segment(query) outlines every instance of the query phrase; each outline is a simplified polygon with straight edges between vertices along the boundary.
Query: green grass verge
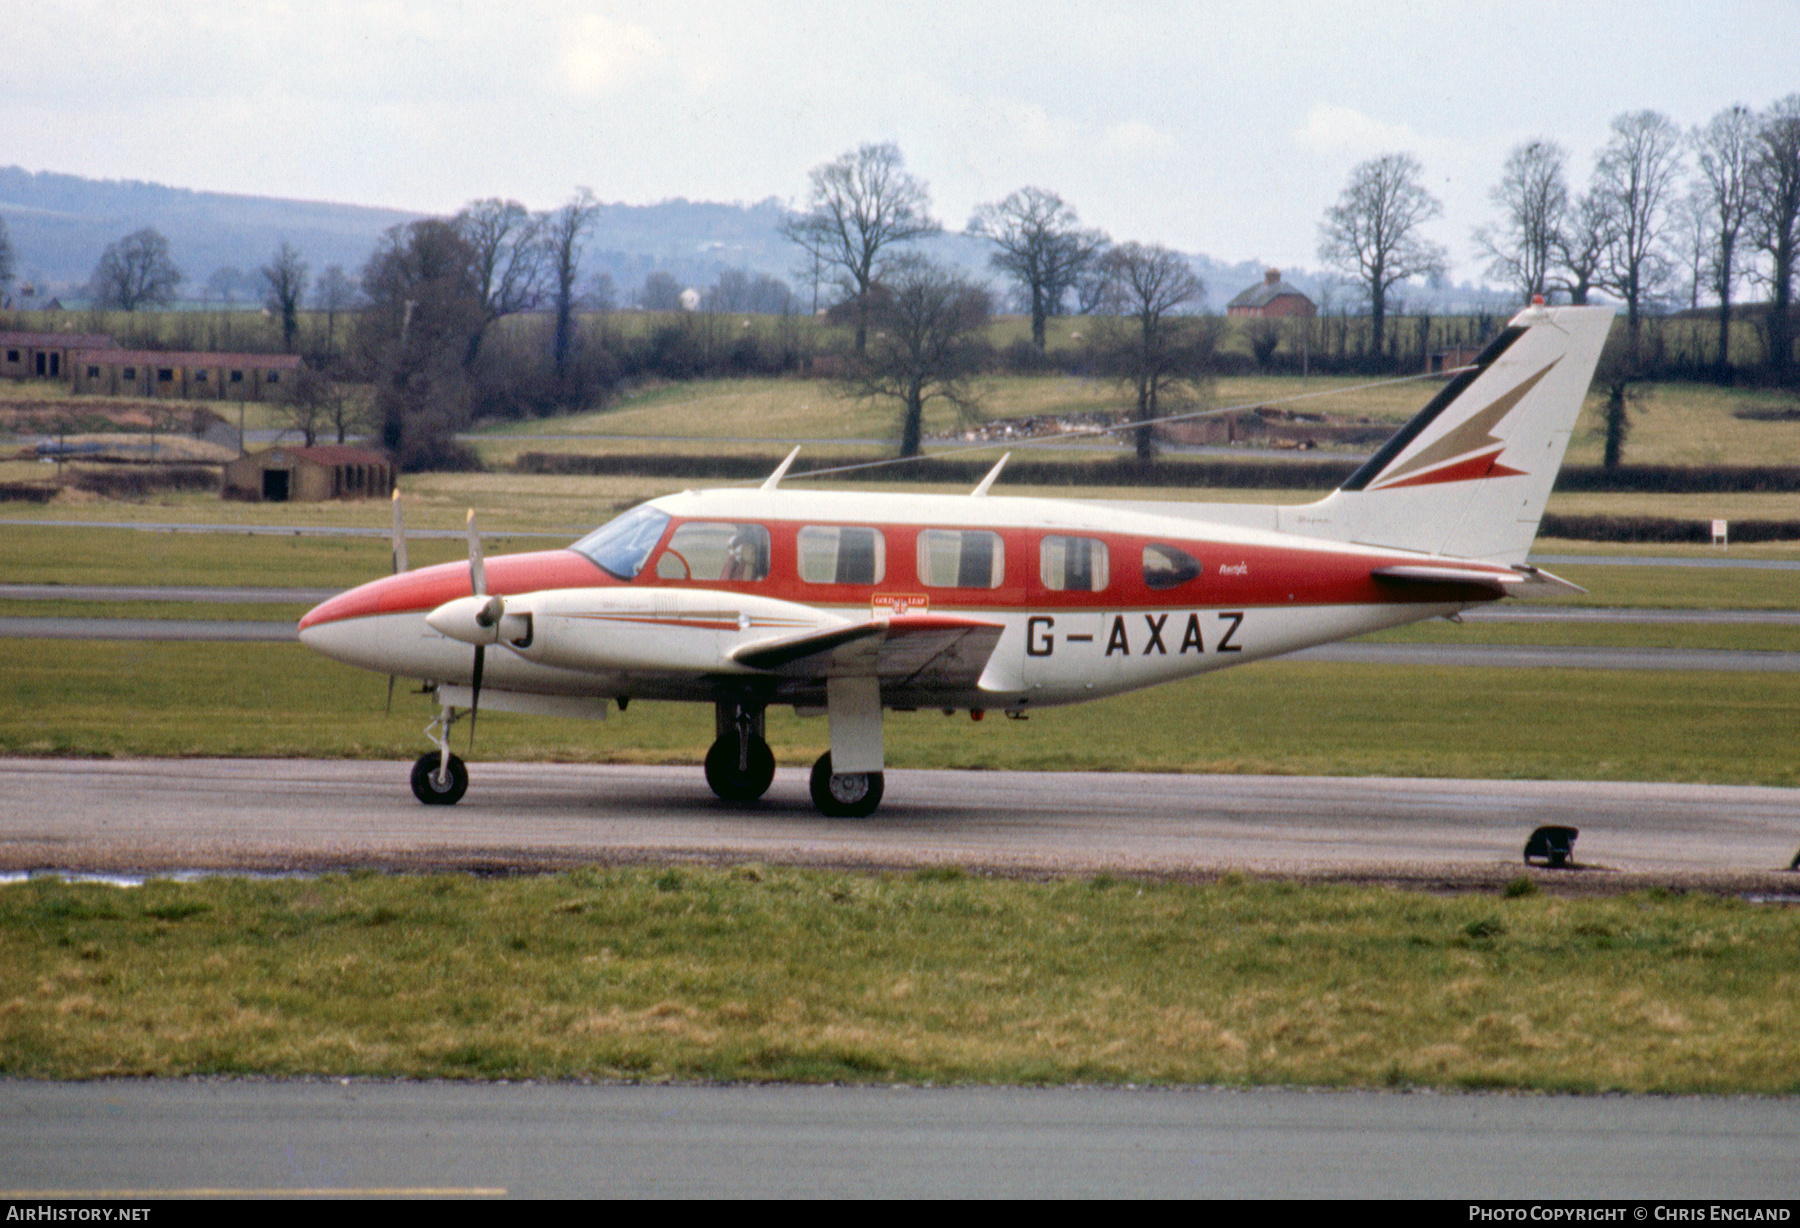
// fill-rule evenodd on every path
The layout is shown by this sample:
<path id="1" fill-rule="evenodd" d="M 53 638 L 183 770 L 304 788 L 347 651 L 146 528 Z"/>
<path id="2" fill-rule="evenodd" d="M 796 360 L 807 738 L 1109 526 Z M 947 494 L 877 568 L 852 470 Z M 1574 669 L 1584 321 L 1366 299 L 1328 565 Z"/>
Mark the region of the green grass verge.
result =
<path id="1" fill-rule="evenodd" d="M 1387 667 L 1277 661 L 1259 664 L 1095 703 L 1037 712 L 1025 723 L 928 713 L 893 713 L 884 725 L 888 762 L 892 767 L 1598 779 L 1800 785 L 1791 736 L 1800 707 L 1800 674 Z M 156 643 L 0 641 L 0 688 L 15 700 L 0 710 L 0 753 L 124 756 L 275 756 L 412 759 L 425 749 L 426 701 L 403 690 L 387 715 L 385 678 L 320 659 L 299 645 Z M 476 757 L 495 760 L 698 763 L 713 736 L 713 715 L 706 705 L 639 703 L 601 723 L 483 713 Z M 780 764 L 806 766 L 828 745 L 827 724 L 777 707 L 768 714 L 768 736 Z"/>
<path id="2" fill-rule="evenodd" d="M 948 868 L 882 876 L 749 867 L 587 870 L 530 878 L 331 876 L 309 881 L 223 879 L 128 888 L 39 880 L 0 887 L 0 1074 L 43 1078 L 199 1074 L 344 1075 L 433 1078 L 575 1078 L 1052 1084 L 1068 1082 L 1486 1088 L 1589 1092 L 1795 1094 L 1800 1083 L 1800 912 L 1699 895 L 1641 894 L 1594 900 L 1423 894 L 1224 879 L 1204 886 L 1097 878 L 1038 883 L 977 879 Z"/>

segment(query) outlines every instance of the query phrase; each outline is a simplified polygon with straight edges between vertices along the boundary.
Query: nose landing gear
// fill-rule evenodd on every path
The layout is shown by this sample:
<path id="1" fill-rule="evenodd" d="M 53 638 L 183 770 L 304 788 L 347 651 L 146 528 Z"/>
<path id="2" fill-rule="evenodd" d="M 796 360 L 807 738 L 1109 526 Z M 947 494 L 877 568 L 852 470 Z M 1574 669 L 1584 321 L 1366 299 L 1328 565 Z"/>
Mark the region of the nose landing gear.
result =
<path id="1" fill-rule="evenodd" d="M 416 761 L 411 774 L 411 785 L 416 798 L 426 805 L 454 805 L 463 798 L 468 786 L 468 774 L 464 762 L 449 750 L 450 731 L 457 717 L 454 708 L 440 707 L 438 715 L 426 728 L 425 733 L 436 745 L 437 749 L 422 756 Z"/>

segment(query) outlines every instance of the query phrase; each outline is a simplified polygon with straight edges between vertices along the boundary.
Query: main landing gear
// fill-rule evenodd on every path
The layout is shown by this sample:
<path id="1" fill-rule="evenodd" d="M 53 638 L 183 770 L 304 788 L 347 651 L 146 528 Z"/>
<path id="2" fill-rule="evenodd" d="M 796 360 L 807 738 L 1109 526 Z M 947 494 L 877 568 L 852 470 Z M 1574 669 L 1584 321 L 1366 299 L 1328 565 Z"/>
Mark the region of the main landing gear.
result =
<path id="1" fill-rule="evenodd" d="M 815 805 L 822 814 L 834 818 L 860 818 L 869 816 L 878 808 L 884 792 L 884 776 L 882 772 L 833 774 L 830 752 L 826 752 L 815 763 L 811 771 L 810 790 Z"/>
<path id="2" fill-rule="evenodd" d="M 775 767 L 773 754 L 764 737 L 764 707 L 754 704 L 722 701 L 716 704 L 716 739 L 705 756 L 704 769 L 708 785 L 718 797 L 728 802 L 745 803 L 760 799 L 773 782 Z"/>

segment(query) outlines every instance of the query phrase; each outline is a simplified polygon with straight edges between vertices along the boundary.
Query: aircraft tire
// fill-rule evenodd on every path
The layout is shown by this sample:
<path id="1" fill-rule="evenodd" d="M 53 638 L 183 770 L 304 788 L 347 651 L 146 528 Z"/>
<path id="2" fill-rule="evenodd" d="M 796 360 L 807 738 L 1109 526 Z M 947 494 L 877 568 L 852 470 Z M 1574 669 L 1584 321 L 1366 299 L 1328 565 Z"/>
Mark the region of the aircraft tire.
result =
<path id="1" fill-rule="evenodd" d="M 437 779 L 440 763 L 440 752 L 433 751 L 421 756 L 415 763 L 411 777 L 412 789 L 417 799 L 425 805 L 454 805 L 463 798 L 468 785 L 468 773 L 465 765 L 459 757 L 453 754 L 448 757 L 448 780 L 441 785 Z"/>
<path id="2" fill-rule="evenodd" d="M 753 736 L 750 740 L 746 771 L 740 772 L 738 768 L 738 748 L 736 737 L 718 738 L 709 749 L 704 764 L 705 775 L 708 785 L 719 798 L 728 802 L 745 803 L 756 801 L 764 795 L 772 783 L 775 771 L 775 763 L 772 751 L 764 739 Z"/>
<path id="3" fill-rule="evenodd" d="M 812 798 L 818 810 L 829 818 L 862 818 L 872 814 L 880 805 L 884 789 L 884 778 L 882 772 L 834 774 L 831 769 L 831 759 L 828 751 L 816 761 L 811 773 L 810 786 Z"/>

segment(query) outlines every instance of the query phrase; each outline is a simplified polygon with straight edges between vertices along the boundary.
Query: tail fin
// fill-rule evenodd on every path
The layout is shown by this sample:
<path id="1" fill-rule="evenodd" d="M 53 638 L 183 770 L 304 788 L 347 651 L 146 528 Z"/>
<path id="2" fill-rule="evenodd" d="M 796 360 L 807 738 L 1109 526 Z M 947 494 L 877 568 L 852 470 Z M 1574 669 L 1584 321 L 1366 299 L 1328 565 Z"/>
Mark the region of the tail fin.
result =
<path id="1" fill-rule="evenodd" d="M 1531 307 L 1517 315 L 1468 370 L 1454 379 L 1334 493 L 1316 504 L 1282 509 L 1280 526 L 1290 532 L 1398 549 L 1511 564 L 1525 561 L 1613 319 L 1612 307 Z"/>

